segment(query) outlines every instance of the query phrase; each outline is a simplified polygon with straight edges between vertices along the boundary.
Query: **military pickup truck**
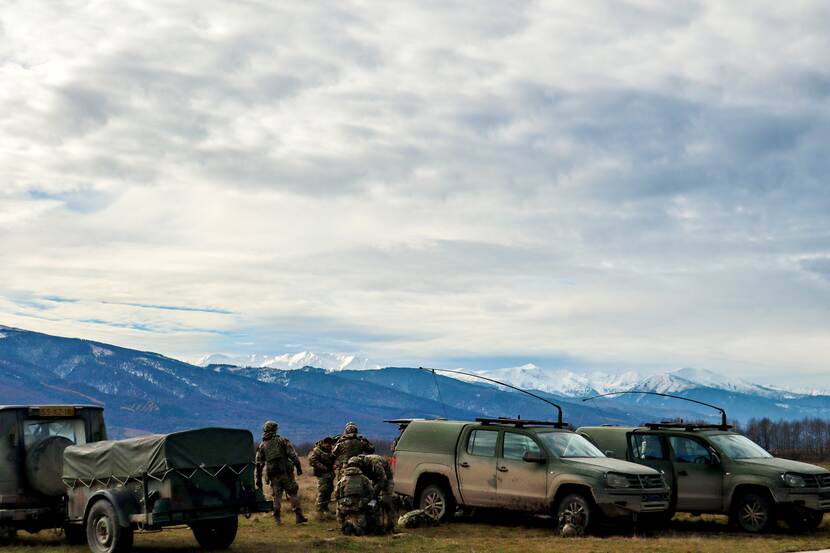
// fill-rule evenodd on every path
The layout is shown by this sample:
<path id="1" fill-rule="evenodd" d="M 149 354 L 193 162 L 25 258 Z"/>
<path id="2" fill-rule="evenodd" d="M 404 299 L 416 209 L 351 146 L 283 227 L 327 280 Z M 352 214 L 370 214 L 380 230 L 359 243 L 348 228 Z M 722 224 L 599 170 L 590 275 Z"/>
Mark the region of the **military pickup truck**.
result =
<path id="1" fill-rule="evenodd" d="M 824 512 L 830 511 L 830 471 L 814 465 L 774 457 L 746 437 L 732 430 L 725 423 L 720 425 L 703 425 L 676 423 L 657 423 L 639 427 L 584 427 L 576 430 L 610 457 L 633 462 L 663 471 L 672 487 L 670 512 L 716 513 L 729 515 L 732 522 L 747 532 L 758 533 L 771 528 L 779 517 L 795 530 L 815 529 L 821 524 Z"/>
<path id="2" fill-rule="evenodd" d="M 452 517 L 457 507 L 494 508 L 552 515 L 558 525 L 570 522 L 589 530 L 602 517 L 632 517 L 645 513 L 659 513 L 668 508 L 670 492 L 661 474 L 656 470 L 620 460 L 610 459 L 580 435 L 562 428 L 560 423 L 514 419 L 493 419 L 481 418 L 474 421 L 416 420 L 408 421 L 395 449 L 392 460 L 395 476 L 395 492 L 411 498 L 434 519 L 445 520 Z"/>
<path id="3" fill-rule="evenodd" d="M 59 406 L 0 406 L 0 528 L 7 539 L 21 529 L 33 532 L 51 528 L 63 528 L 70 544 L 88 544 L 93 553 L 111 553 L 127 551 L 132 547 L 134 529 L 154 530 L 171 525 L 189 524 L 196 539 L 204 549 L 228 548 L 236 536 L 238 515 L 271 510 L 271 506 L 254 486 L 254 444 L 252 434 L 246 430 L 209 428 L 162 435 L 153 435 L 117 441 L 107 441 L 102 409 L 96 406 L 63 405 Z"/>

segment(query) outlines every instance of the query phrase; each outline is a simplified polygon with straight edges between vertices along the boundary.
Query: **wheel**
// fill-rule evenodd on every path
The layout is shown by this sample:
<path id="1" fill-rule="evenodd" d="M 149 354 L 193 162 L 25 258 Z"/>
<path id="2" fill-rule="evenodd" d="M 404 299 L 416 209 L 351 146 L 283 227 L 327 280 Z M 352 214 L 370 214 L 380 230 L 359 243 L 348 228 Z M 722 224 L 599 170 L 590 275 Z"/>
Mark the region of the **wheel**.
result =
<path id="1" fill-rule="evenodd" d="M 769 529 L 774 523 L 774 519 L 772 505 L 769 499 L 761 494 L 753 492 L 748 492 L 741 496 L 736 503 L 733 512 L 733 520 L 742 530 L 752 533 L 761 533 Z"/>
<path id="2" fill-rule="evenodd" d="M 16 541 L 17 537 L 17 529 L 12 526 L 0 526 L 0 546 L 5 546 L 10 544 Z"/>
<path id="3" fill-rule="evenodd" d="M 197 542 L 205 549 L 228 549 L 234 541 L 238 530 L 238 517 L 234 516 L 225 518 L 201 521 L 190 524 L 192 531 Z"/>
<path id="4" fill-rule="evenodd" d="M 123 527 L 119 525 L 118 517 L 111 503 L 106 500 L 98 500 L 91 508 L 86 521 L 86 537 L 90 550 L 94 553 L 121 553 L 129 551 L 133 544 L 133 529 L 129 527 Z"/>
<path id="5" fill-rule="evenodd" d="M 64 532 L 66 540 L 70 545 L 83 545 L 87 544 L 86 528 L 80 524 L 67 524 L 64 528 Z"/>
<path id="6" fill-rule="evenodd" d="M 800 532 L 815 530 L 820 526 L 823 520 L 823 513 L 810 509 L 791 509 L 784 517 L 787 524 L 792 530 Z"/>
<path id="7" fill-rule="evenodd" d="M 425 513 L 434 519 L 441 522 L 449 520 L 453 516 L 455 509 L 455 500 L 443 485 L 436 484 L 429 484 L 421 492 L 419 498 L 419 508 L 425 511 Z"/>
<path id="8" fill-rule="evenodd" d="M 559 502 L 556 519 L 559 531 L 568 523 L 581 528 L 583 532 L 589 531 L 593 526 L 597 517 L 596 513 L 591 502 L 584 494 L 576 492 L 566 496 Z"/>

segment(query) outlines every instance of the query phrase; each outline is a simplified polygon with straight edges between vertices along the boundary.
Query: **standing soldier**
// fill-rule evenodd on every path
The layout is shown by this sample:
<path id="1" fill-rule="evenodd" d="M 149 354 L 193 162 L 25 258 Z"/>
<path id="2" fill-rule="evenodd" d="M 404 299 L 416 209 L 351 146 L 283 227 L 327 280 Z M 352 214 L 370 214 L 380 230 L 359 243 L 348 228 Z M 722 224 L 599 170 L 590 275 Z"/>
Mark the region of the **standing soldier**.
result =
<path id="1" fill-rule="evenodd" d="M 346 535 L 355 535 L 360 536 L 365 534 L 368 527 L 366 513 L 373 498 L 373 489 L 371 481 L 365 476 L 357 465 L 357 460 L 353 458 L 347 462 L 347 466 L 344 468 L 342 477 L 338 480 L 335 492 L 335 498 L 337 502 L 337 515 L 341 528 L 341 532 Z"/>
<path id="2" fill-rule="evenodd" d="M 314 448 L 309 455 L 309 463 L 313 469 L 314 476 L 317 477 L 318 491 L 316 507 L 318 518 L 322 520 L 331 514 L 329 506 L 334 488 L 334 468 L 336 457 L 332 451 L 333 447 L 333 441 L 331 437 L 327 437 L 316 444 Z"/>
<path id="3" fill-rule="evenodd" d="M 266 421 L 263 426 L 262 440 L 256 451 L 256 484 L 258 488 L 263 488 L 263 469 L 265 469 L 266 483 L 272 487 L 275 522 L 278 526 L 281 522 L 281 510 L 282 494 L 286 493 L 291 503 L 297 524 L 309 522 L 303 515 L 298 495 L 299 487 L 294 477 L 294 468 L 300 476 L 302 471 L 299 459 L 290 441 L 277 434 L 278 424 L 273 421 Z"/>
<path id="4" fill-rule="evenodd" d="M 353 422 L 348 422 L 343 433 L 338 439 L 334 447 L 333 452 L 337 459 L 336 464 L 339 478 L 349 459 L 352 457 L 362 454 L 374 453 L 374 446 L 365 438 L 358 435 L 358 426 Z"/>

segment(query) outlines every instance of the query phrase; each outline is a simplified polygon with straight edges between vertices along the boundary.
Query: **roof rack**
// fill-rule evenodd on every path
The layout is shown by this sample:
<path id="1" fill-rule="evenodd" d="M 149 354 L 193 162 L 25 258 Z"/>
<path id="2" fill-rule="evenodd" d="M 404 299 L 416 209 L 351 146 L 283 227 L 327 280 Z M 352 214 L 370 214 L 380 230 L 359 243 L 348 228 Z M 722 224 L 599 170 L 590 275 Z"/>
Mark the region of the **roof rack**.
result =
<path id="1" fill-rule="evenodd" d="M 687 431 L 703 430 L 707 429 L 726 430 L 732 429 L 734 426 L 727 424 L 701 424 L 677 422 L 662 422 L 660 423 L 647 423 L 643 426 L 651 430 L 660 429 L 681 429 Z"/>
<path id="2" fill-rule="evenodd" d="M 566 428 L 566 423 L 555 421 L 548 421 L 525 419 L 518 418 L 514 419 L 505 417 L 500 417 L 498 418 L 476 418 L 476 421 L 484 425 L 496 424 L 507 425 L 511 425 L 520 428 L 528 426 L 549 426 L 557 428 Z"/>

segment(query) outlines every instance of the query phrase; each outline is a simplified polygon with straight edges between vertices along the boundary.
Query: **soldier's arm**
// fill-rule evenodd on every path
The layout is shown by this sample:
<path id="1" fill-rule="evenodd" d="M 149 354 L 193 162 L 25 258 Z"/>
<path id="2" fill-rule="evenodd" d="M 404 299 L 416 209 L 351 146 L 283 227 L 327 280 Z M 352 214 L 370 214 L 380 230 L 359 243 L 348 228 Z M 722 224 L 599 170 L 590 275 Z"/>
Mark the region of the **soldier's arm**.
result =
<path id="1" fill-rule="evenodd" d="M 256 471 L 255 483 L 258 488 L 262 488 L 262 476 L 264 464 L 264 457 L 261 446 L 256 449 L 255 461 Z"/>

